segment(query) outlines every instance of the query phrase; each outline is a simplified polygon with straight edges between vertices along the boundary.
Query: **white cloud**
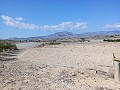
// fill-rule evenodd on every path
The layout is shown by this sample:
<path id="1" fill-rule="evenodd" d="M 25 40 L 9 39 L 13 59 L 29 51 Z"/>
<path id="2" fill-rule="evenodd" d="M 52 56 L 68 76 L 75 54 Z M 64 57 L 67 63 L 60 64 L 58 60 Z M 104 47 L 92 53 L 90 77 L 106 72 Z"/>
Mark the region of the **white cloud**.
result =
<path id="1" fill-rule="evenodd" d="M 120 29 L 120 24 L 108 24 L 103 27 L 105 29 Z"/>
<path id="2" fill-rule="evenodd" d="M 24 23 L 17 21 L 14 19 L 8 16 L 6 16 L 2 15 L 1 18 L 5 20 L 4 23 L 9 26 L 12 26 L 17 27 L 21 29 L 38 29 L 39 27 L 38 26 L 34 24 Z"/>
<path id="3" fill-rule="evenodd" d="M 12 26 L 17 27 L 21 29 L 33 29 L 48 30 L 79 30 L 87 28 L 87 23 L 85 22 L 63 22 L 57 25 L 47 25 L 39 26 L 34 24 L 24 23 L 19 21 L 21 20 L 25 20 L 21 17 L 17 18 L 14 19 L 8 16 L 2 15 L 1 17 L 4 21 L 5 24 L 9 26 Z"/>
<path id="4" fill-rule="evenodd" d="M 21 18 L 23 17 L 19 17 L 15 18 L 15 19 L 20 21 L 25 19 Z"/>
<path id="5" fill-rule="evenodd" d="M 40 27 L 44 30 L 78 30 L 87 28 L 87 23 L 81 22 L 75 22 L 77 23 L 71 22 L 63 22 L 57 25 L 51 25 L 53 26 L 47 25 L 42 26 Z"/>

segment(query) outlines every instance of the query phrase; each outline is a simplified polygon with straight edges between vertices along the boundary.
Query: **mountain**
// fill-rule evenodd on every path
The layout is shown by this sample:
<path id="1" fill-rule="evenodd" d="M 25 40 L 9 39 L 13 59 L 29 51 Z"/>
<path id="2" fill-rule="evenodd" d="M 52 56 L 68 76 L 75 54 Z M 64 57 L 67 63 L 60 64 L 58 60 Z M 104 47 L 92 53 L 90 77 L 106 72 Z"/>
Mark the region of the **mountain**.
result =
<path id="1" fill-rule="evenodd" d="M 33 37 L 23 38 L 19 38 L 13 37 L 15 38 L 9 38 L 9 40 L 52 40 L 56 39 L 69 38 L 78 37 L 77 34 L 70 32 L 65 31 L 63 32 L 58 32 L 50 35 L 44 36 L 39 36 Z"/>
<path id="2" fill-rule="evenodd" d="M 24 40 L 22 41 L 27 40 L 38 40 L 42 38 L 40 37 L 31 37 L 25 38 L 21 38 L 13 37 L 15 38 L 10 38 L 7 40 L 13 40 L 17 41 Z"/>
<path id="3" fill-rule="evenodd" d="M 65 32 L 58 32 L 54 34 L 48 35 L 49 37 L 53 36 L 51 37 L 71 37 L 76 36 L 76 34 L 71 32 L 63 31 Z"/>
<path id="4" fill-rule="evenodd" d="M 112 31 L 105 31 L 93 32 L 89 32 L 85 33 L 77 34 L 70 32 L 65 31 L 63 32 L 58 32 L 50 35 L 44 36 L 33 37 L 25 38 L 11 38 L 8 40 L 52 40 L 56 39 L 69 38 L 81 38 L 94 37 L 99 37 L 97 36 L 101 37 L 113 35 L 120 35 L 120 31 L 119 30 L 116 30 Z"/>
<path id="5" fill-rule="evenodd" d="M 113 31 L 102 31 L 94 32 L 90 32 L 78 34 L 79 37 L 92 37 L 99 36 L 100 37 L 114 35 L 120 35 L 120 31 L 119 30 L 115 30 Z"/>
<path id="6" fill-rule="evenodd" d="M 42 38 L 49 39 L 57 39 L 60 38 L 58 39 L 65 38 L 69 38 L 78 37 L 77 34 L 70 32 L 65 31 L 63 32 L 58 32 L 44 37 Z"/>

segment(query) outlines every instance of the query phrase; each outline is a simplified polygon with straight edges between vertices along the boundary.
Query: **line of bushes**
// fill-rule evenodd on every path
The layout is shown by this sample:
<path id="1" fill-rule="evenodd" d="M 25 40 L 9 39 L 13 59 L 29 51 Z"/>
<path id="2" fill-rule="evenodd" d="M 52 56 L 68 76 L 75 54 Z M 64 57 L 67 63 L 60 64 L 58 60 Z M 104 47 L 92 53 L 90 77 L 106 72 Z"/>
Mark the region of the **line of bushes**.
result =
<path id="1" fill-rule="evenodd" d="M 59 42 L 49 42 L 48 45 L 58 45 L 62 43 Z"/>
<path id="2" fill-rule="evenodd" d="M 120 39 L 105 39 L 102 41 L 113 42 L 120 42 Z"/>
<path id="3" fill-rule="evenodd" d="M 17 47 L 14 42 L 10 41 L 2 40 L 0 40 L 0 52 L 5 51 L 16 50 L 17 48 Z"/>
<path id="4" fill-rule="evenodd" d="M 57 40 L 52 40 L 48 42 L 47 41 L 46 45 L 58 45 L 62 43 L 55 41 Z"/>

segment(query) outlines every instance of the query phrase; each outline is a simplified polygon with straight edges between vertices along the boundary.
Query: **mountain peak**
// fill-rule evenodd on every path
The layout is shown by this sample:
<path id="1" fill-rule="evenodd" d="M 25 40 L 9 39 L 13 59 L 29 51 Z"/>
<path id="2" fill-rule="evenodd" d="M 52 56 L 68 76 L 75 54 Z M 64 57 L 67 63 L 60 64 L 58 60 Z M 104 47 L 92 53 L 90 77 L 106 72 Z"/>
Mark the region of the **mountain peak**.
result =
<path id="1" fill-rule="evenodd" d="M 76 34 L 71 32 L 65 31 L 61 32 L 59 32 L 49 35 L 50 36 L 64 36 L 62 37 L 67 36 L 76 36 Z"/>
<path id="2" fill-rule="evenodd" d="M 112 35 L 120 35 L 120 31 L 119 30 L 115 30 L 113 31 L 103 31 L 93 32 L 89 32 L 78 34 L 77 34 L 70 32 L 67 31 L 59 32 L 49 35 L 45 36 L 34 37 L 24 38 L 12 38 L 9 40 L 33 40 L 46 39 L 51 40 L 52 39 L 56 39 L 69 38 L 77 38 L 75 37 L 82 38 L 92 37 L 99 36 L 100 37 Z"/>

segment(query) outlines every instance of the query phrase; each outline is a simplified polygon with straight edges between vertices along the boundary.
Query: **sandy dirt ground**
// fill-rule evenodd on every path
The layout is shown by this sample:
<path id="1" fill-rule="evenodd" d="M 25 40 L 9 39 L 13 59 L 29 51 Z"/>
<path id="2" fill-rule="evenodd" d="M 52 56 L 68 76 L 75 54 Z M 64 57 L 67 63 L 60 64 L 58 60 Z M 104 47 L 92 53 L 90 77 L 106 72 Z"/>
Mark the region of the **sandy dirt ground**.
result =
<path id="1" fill-rule="evenodd" d="M 15 56 L 13 56 L 17 58 L 13 60 L 1 60 L 0 63 L 0 90 L 120 90 L 120 82 L 115 82 L 114 79 L 114 70 L 112 58 L 112 53 L 115 53 L 116 57 L 120 57 L 120 43 L 109 43 L 95 42 L 92 42 L 88 43 L 74 43 L 55 45 L 45 46 L 41 48 L 33 48 L 21 51 L 20 53 Z"/>

